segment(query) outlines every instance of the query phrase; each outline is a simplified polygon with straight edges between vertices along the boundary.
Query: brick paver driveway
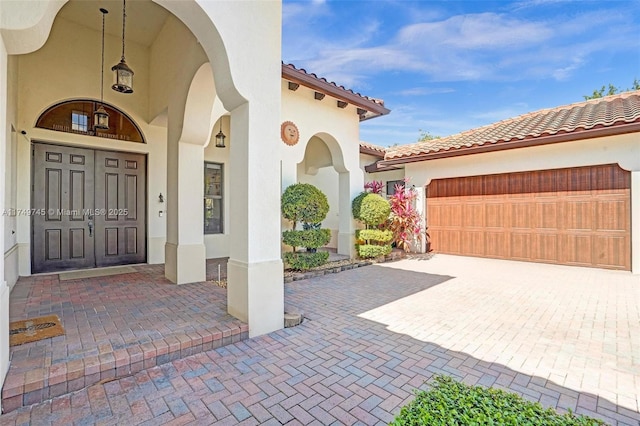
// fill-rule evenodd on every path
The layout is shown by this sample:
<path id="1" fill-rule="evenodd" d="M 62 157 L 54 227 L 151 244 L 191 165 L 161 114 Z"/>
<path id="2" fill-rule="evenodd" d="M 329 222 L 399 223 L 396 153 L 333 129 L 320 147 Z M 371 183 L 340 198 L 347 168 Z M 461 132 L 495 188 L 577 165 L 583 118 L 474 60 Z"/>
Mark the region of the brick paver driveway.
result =
<path id="1" fill-rule="evenodd" d="M 561 410 L 570 409 L 602 418 L 612 424 L 639 425 L 638 401 L 640 390 L 640 277 L 628 273 L 439 255 L 429 260 L 407 260 L 286 284 L 286 302 L 303 310 L 309 318 L 303 325 L 179 360 L 111 382 L 98 385 L 0 417 L 0 423 L 65 424 L 135 424 L 140 423 L 209 424 L 372 424 L 389 422 L 402 404 L 435 373 L 447 373 L 467 382 L 507 388 Z"/>

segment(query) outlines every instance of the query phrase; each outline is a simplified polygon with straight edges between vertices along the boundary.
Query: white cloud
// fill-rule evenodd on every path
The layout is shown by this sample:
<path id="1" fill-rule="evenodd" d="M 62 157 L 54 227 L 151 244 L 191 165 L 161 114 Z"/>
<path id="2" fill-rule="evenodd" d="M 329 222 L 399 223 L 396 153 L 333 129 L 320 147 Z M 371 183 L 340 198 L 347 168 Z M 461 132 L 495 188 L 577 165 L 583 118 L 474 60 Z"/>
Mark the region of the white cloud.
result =
<path id="1" fill-rule="evenodd" d="M 311 31 L 307 25 L 297 41 L 287 43 L 283 53 L 320 75 L 344 85 L 366 87 L 367 77 L 386 72 L 412 72 L 422 74 L 434 81 L 475 81 L 479 80 L 506 81 L 527 78 L 553 78 L 559 80 L 570 78 L 572 73 L 593 62 L 598 54 L 629 48 L 628 40 L 636 36 L 634 26 L 624 14 L 613 12 L 594 12 L 582 13 L 578 11 L 573 15 L 541 19 L 525 19 L 497 13 L 486 13 L 459 15 L 428 22 L 413 23 L 399 29 L 382 43 L 375 43 L 382 28 L 379 21 L 362 20 L 360 25 L 354 24 L 339 35 L 322 36 Z M 324 10 L 332 6 L 337 10 L 335 4 L 325 3 L 321 5 Z M 295 2 L 292 6 L 301 6 Z"/>
<path id="2" fill-rule="evenodd" d="M 415 87 L 400 91 L 398 94 L 402 96 L 421 96 L 435 94 L 442 94 L 455 92 L 455 89 L 447 87 L 434 88 L 424 87 Z"/>

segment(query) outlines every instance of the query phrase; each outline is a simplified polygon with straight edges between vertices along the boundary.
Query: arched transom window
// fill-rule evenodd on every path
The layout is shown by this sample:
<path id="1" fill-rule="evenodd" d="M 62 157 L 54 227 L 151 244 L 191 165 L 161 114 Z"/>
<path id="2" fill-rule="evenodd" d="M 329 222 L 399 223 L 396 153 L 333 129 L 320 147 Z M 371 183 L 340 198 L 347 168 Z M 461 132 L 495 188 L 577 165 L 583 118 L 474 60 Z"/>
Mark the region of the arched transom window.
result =
<path id="1" fill-rule="evenodd" d="M 115 107 L 105 103 L 101 103 L 109 115 L 109 129 L 94 129 L 93 114 L 100 103 L 94 100 L 82 99 L 75 99 L 56 104 L 48 108 L 37 120 L 36 127 L 57 131 L 105 138 L 123 141 L 146 143 L 143 135 L 136 123 L 127 115 Z"/>

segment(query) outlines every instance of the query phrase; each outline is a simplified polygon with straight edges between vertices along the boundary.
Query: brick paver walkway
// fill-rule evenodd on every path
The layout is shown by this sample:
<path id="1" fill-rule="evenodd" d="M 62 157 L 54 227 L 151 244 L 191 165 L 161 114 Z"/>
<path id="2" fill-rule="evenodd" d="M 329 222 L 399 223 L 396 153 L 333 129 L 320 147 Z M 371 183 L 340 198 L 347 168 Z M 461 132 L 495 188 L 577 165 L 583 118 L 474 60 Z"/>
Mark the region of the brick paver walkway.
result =
<path id="1" fill-rule="evenodd" d="M 11 365 L 2 392 L 2 407 L 5 412 L 84 388 L 100 381 L 108 380 L 243 339 L 248 337 L 248 326 L 226 313 L 226 290 L 208 282 L 176 286 L 164 278 L 163 265 L 142 265 L 133 267 L 136 272 L 109 276 L 60 281 L 57 274 L 31 276 L 20 279 L 11 293 L 10 317 L 12 321 L 53 314 L 58 315 L 65 329 L 64 335 L 18 346 L 11 347 Z M 207 261 L 208 277 L 217 279 L 217 264 L 222 261 L 221 276 L 226 278 L 226 259 Z"/>
<path id="2" fill-rule="evenodd" d="M 0 417 L 0 424 L 234 424 L 385 424 L 434 373 L 445 373 L 464 381 L 509 389 L 562 411 L 568 409 L 602 418 L 614 425 L 639 425 L 638 398 L 640 391 L 640 277 L 628 273 L 491 260 L 437 256 L 429 261 L 411 260 L 364 268 L 286 284 L 286 302 L 303 310 L 309 318 L 302 325 L 157 366 L 109 383 L 97 385 Z"/>

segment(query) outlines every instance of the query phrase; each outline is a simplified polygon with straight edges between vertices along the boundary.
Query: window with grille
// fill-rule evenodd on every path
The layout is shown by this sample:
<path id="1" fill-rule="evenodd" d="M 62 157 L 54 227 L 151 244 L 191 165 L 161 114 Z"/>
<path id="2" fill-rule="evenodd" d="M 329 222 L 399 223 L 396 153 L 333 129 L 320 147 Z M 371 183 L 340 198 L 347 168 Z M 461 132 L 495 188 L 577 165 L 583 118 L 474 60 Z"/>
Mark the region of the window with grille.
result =
<path id="1" fill-rule="evenodd" d="M 204 234 L 219 234 L 223 233 L 223 165 L 218 163 L 205 162 L 204 175 Z"/>

